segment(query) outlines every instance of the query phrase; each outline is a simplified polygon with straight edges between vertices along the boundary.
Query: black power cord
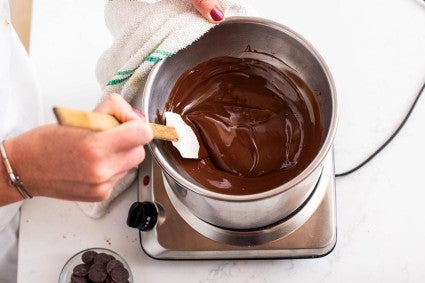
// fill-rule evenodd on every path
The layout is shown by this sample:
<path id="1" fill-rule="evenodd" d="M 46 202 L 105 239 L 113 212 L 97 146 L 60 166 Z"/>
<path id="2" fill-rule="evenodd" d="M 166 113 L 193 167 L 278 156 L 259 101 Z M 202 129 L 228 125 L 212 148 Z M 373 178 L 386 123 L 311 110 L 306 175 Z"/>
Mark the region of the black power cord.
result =
<path id="1" fill-rule="evenodd" d="M 425 83 L 424 83 L 418 93 L 408 112 L 398 127 L 390 137 L 373 153 L 366 159 L 358 165 L 355 167 L 347 171 L 340 173 L 335 174 L 336 177 L 340 177 L 348 175 L 356 171 L 365 165 L 370 161 L 388 145 L 397 135 L 406 123 L 408 119 L 413 111 L 419 99 L 424 91 L 425 87 Z"/>

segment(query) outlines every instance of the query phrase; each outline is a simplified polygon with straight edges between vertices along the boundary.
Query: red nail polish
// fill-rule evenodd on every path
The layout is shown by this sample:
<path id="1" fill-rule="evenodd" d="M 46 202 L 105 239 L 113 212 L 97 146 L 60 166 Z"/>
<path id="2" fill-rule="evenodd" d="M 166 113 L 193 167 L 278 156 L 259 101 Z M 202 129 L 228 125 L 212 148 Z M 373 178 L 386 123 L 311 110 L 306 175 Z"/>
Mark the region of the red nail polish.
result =
<path id="1" fill-rule="evenodd" d="M 222 20 L 223 20 L 224 16 L 223 12 L 219 9 L 219 8 L 215 7 L 211 10 L 210 14 L 213 20 L 218 22 Z"/>
<path id="2" fill-rule="evenodd" d="M 133 111 L 141 118 L 145 118 L 145 115 L 137 109 L 135 108 L 133 108 Z"/>

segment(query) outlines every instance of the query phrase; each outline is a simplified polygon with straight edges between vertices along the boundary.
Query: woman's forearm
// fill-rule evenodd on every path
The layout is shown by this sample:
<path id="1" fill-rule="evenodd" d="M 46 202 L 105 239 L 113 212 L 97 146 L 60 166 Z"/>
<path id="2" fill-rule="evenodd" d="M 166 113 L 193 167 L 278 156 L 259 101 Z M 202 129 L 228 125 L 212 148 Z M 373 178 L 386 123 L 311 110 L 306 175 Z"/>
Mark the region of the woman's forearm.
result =
<path id="1" fill-rule="evenodd" d="M 145 156 L 144 145 L 154 137 L 151 128 L 119 95 L 112 94 L 94 110 L 115 116 L 122 124 L 110 130 L 102 132 L 95 132 L 88 130 L 57 125 L 58 124 L 45 125 L 28 131 L 5 141 L 4 146 L 11 166 L 16 175 L 19 175 L 26 191 L 30 195 L 80 201 L 102 201 L 109 197 L 114 185 L 132 169 L 138 166 Z M 4 205 L 21 200 L 22 196 L 16 188 L 8 184 L 10 179 L 5 168 L 1 163 L 0 176 L 0 205 Z"/>

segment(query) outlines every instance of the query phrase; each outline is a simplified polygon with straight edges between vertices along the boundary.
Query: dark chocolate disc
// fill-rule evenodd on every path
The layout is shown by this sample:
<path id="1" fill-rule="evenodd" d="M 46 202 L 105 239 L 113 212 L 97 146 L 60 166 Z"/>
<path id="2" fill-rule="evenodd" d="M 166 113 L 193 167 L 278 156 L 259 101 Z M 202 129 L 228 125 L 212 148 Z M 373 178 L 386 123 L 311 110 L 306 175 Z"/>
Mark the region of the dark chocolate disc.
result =
<path id="1" fill-rule="evenodd" d="M 71 277 L 71 283 L 87 283 L 90 281 L 85 277 L 81 277 L 74 274 L 72 274 Z"/>
<path id="2" fill-rule="evenodd" d="M 93 264 L 94 257 L 97 255 L 97 252 L 93 251 L 87 251 L 83 253 L 81 258 L 83 262 L 90 265 L 91 264 Z"/>
<path id="3" fill-rule="evenodd" d="M 123 267 L 123 264 L 118 260 L 112 260 L 107 263 L 106 268 L 108 274 L 111 274 L 112 269 L 116 268 L 117 267 Z"/>
<path id="4" fill-rule="evenodd" d="M 80 277 L 83 277 L 87 275 L 89 271 L 90 267 L 89 265 L 85 264 L 80 264 L 76 266 L 75 266 L 73 270 L 73 274 Z"/>
<path id="5" fill-rule="evenodd" d="M 105 253 L 98 253 L 94 258 L 94 262 L 95 264 L 100 263 L 105 265 L 114 258 L 112 256 Z"/>
<path id="6" fill-rule="evenodd" d="M 93 281 L 94 282 L 102 282 L 107 278 L 107 274 L 105 265 L 102 263 L 95 263 L 90 267 L 89 274 L 89 279 Z"/>
<path id="7" fill-rule="evenodd" d="M 110 274 L 111 277 L 113 281 L 118 283 L 122 283 L 126 282 L 129 278 L 129 274 L 128 270 L 123 267 L 117 267 L 113 268 Z"/>

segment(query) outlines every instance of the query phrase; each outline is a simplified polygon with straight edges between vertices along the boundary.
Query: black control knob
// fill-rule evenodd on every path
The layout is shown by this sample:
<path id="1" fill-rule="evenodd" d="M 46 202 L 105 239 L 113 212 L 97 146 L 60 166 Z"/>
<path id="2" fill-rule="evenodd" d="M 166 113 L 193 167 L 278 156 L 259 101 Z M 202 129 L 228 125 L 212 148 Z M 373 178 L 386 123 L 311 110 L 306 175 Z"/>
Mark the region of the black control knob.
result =
<path id="1" fill-rule="evenodd" d="M 158 214 L 156 207 L 152 202 L 136 202 L 132 204 L 129 210 L 127 221 L 127 224 L 129 227 L 136 228 L 142 231 L 148 231 L 152 229 L 156 225 Z"/>

